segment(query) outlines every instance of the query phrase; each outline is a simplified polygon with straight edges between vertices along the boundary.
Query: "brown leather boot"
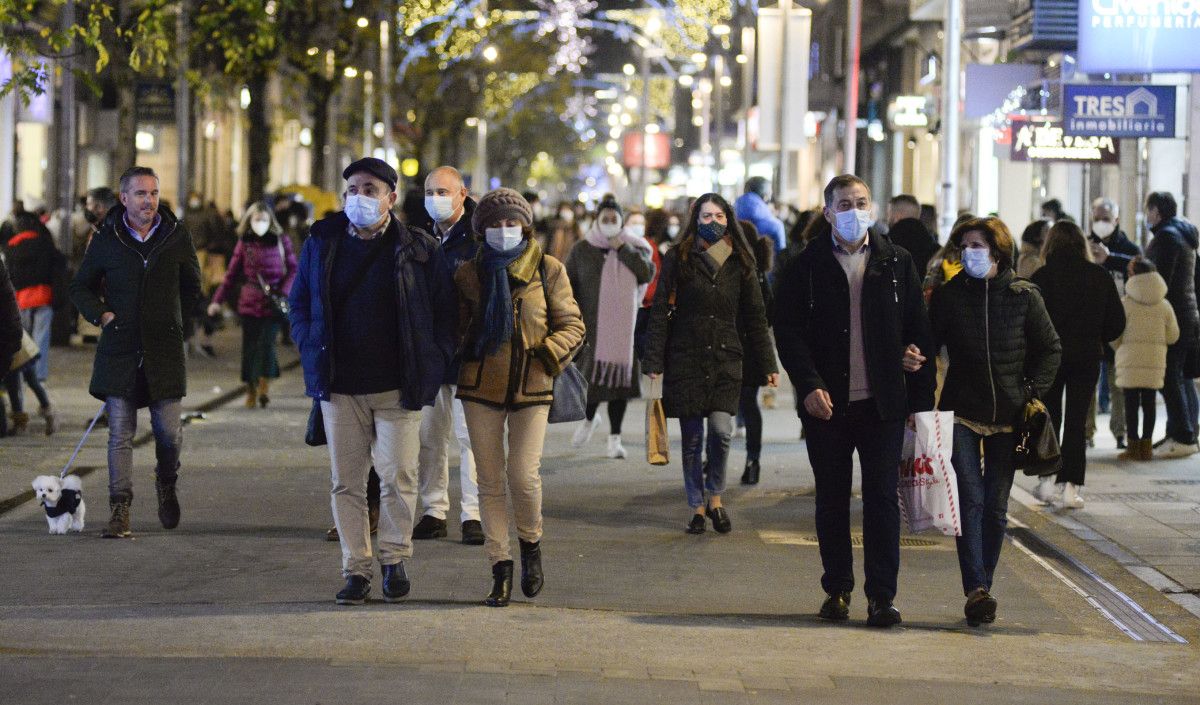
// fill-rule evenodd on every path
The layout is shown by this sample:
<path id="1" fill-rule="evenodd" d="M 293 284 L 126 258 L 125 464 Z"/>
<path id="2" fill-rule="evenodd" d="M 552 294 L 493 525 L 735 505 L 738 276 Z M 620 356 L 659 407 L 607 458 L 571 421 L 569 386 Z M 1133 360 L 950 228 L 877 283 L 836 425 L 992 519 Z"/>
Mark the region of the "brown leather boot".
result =
<path id="1" fill-rule="evenodd" d="M 14 436 L 22 436 L 27 434 L 29 418 L 28 414 L 24 412 L 13 412 L 11 418 L 12 424 L 9 430 L 9 435 Z"/>
<path id="2" fill-rule="evenodd" d="M 258 401 L 258 392 L 256 386 L 253 384 L 247 384 L 247 393 L 245 403 L 246 408 L 251 409 L 256 408 Z"/>
<path id="3" fill-rule="evenodd" d="M 1140 460 L 1147 461 L 1154 460 L 1153 443 L 1152 439 L 1145 439 L 1140 441 L 1139 440 L 1140 450 Z"/>

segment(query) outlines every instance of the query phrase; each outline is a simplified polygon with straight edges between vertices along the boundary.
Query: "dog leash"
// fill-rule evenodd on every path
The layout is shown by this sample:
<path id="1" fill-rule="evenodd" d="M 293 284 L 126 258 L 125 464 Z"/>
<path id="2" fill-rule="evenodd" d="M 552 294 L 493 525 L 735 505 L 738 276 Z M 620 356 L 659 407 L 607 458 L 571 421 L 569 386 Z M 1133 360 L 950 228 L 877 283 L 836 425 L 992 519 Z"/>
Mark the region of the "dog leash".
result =
<path id="1" fill-rule="evenodd" d="M 106 410 L 107 403 L 105 402 L 101 407 L 92 420 L 60 474 L 60 479 L 65 478 L 91 432 L 99 420 Z"/>

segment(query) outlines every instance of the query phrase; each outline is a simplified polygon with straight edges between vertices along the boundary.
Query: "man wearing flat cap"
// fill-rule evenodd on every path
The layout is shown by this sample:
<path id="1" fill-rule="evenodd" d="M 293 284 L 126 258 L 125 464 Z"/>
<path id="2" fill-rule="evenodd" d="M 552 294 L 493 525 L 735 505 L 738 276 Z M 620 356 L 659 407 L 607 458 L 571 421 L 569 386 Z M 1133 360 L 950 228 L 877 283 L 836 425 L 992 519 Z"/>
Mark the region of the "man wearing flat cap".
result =
<path id="1" fill-rule="evenodd" d="M 408 595 L 410 584 L 404 564 L 412 555 L 411 537 L 416 506 L 421 408 L 433 404 L 453 355 L 457 299 L 438 241 L 422 230 L 404 225 L 391 213 L 397 201 L 397 172 L 385 161 L 367 157 L 354 162 L 345 169 L 344 210 L 314 224 L 302 250 L 298 274 L 291 292 L 291 331 L 302 358 L 307 395 L 319 403 L 331 461 L 333 515 L 342 550 L 345 586 L 336 596 L 337 604 L 360 605 L 369 597 L 375 556 L 381 566 L 383 598 L 392 603 Z M 373 551 L 367 502 L 367 479 L 373 464 L 380 478 L 380 510 L 377 549 Z"/>

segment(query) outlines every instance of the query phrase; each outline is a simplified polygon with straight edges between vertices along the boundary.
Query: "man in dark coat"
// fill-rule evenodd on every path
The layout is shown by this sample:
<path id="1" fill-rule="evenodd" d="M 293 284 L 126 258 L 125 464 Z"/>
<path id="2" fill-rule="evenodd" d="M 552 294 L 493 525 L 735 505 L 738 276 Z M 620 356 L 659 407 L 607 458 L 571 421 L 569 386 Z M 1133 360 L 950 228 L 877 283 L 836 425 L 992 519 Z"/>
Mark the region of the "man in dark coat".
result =
<path id="1" fill-rule="evenodd" d="M 448 366 L 434 406 L 424 410 L 421 425 L 419 469 L 419 491 L 423 514 L 413 531 L 413 539 L 433 539 L 447 536 L 446 518 L 449 508 L 449 470 L 448 447 L 451 434 L 457 440 L 459 448 L 462 544 L 483 545 L 485 539 L 480 519 L 476 467 L 461 400 L 455 398 L 459 366 L 456 362 Z M 453 167 L 443 166 L 432 170 L 425 181 L 425 210 L 434 223 L 433 234 L 439 241 L 448 273 L 451 277 L 462 263 L 474 259 L 480 248 L 480 242 L 470 226 L 476 203 L 468 195 L 461 173 Z"/>
<path id="2" fill-rule="evenodd" d="M 179 525 L 180 511 L 176 491 L 182 435 L 180 418 L 181 400 L 186 393 L 186 374 L 183 347 L 183 317 L 196 306 L 201 293 L 199 266 L 190 236 L 181 222 L 159 201 L 159 179 L 150 168 L 134 166 L 120 177 L 120 205 L 111 209 L 90 244 L 70 288 L 72 299 L 84 319 L 102 328 L 89 393 L 106 402 L 110 429 L 108 453 L 111 518 L 102 535 L 116 539 L 130 536 L 130 507 L 132 499 L 133 439 L 138 408 L 149 405 L 156 446 L 156 484 L 159 520 L 167 530 Z"/>
<path id="3" fill-rule="evenodd" d="M 1180 331 L 1179 341 L 1168 347 L 1166 375 L 1162 392 L 1167 413 L 1167 436 L 1156 448 L 1156 457 L 1185 457 L 1200 451 L 1197 441 L 1197 394 L 1194 384 L 1184 371 L 1188 356 L 1200 347 L 1200 315 L 1198 311 L 1195 272 L 1200 235 L 1193 224 L 1177 216 L 1177 205 L 1171 193 L 1155 192 L 1147 197 L 1146 218 L 1154 235 L 1145 254 L 1155 265 L 1168 286 L 1167 299 L 1174 310 Z"/>
<path id="4" fill-rule="evenodd" d="M 401 224 L 392 213 L 397 201 L 395 169 L 380 159 L 362 158 L 345 169 L 344 210 L 314 224 L 302 250 L 298 272 L 290 294 L 292 336 L 301 354 L 307 395 L 319 401 L 331 459 L 333 515 L 342 549 L 344 588 L 335 596 L 338 604 L 362 605 L 370 592 L 373 558 L 367 496 L 368 476 L 372 461 L 381 483 L 378 546 L 385 601 L 399 601 L 411 588 L 403 563 L 412 556 L 411 537 L 416 506 L 421 409 L 434 403 L 453 357 L 457 299 L 439 243 L 425 231 Z"/>
<path id="5" fill-rule="evenodd" d="M 20 348 L 22 339 L 22 328 L 14 289 L 4 262 L 0 258 L 0 372 L 9 370 L 13 357 Z"/>
<path id="6" fill-rule="evenodd" d="M 938 241 L 920 220 L 921 206 L 916 197 L 906 194 L 900 194 L 890 200 L 888 206 L 888 237 L 893 243 L 905 249 L 911 256 L 919 277 L 923 279 L 926 275 L 929 261 L 939 249 Z"/>
<path id="7" fill-rule="evenodd" d="M 800 410 L 816 485 L 816 524 L 824 572 L 821 583 L 828 596 L 819 613 L 823 619 L 846 620 L 854 582 L 849 510 L 852 482 L 852 454 L 857 450 L 862 470 L 863 519 L 868 625 L 886 627 L 902 621 L 893 601 L 897 590 L 900 522 L 896 488 L 906 417 L 933 408 L 933 366 L 923 364 L 932 349 L 930 325 L 917 272 L 908 253 L 882 237 L 866 235 L 872 217 L 869 187 L 855 175 L 834 177 L 826 188 L 824 216 L 833 228 L 831 240 L 814 240 L 778 275 L 777 302 L 774 327 L 780 358 L 804 404 Z"/>

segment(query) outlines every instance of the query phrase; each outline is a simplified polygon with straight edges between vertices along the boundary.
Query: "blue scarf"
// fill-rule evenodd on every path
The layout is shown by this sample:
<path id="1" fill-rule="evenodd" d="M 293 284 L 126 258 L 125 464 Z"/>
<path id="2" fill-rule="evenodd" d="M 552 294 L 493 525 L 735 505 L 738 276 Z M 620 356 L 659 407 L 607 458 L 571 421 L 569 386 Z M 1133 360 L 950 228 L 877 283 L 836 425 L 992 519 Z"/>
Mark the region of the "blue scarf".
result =
<path id="1" fill-rule="evenodd" d="M 529 240 L 524 240 L 522 244 L 508 251 L 499 251 L 485 243 L 481 249 L 480 269 L 482 288 L 481 306 L 482 310 L 480 333 L 475 346 L 476 355 L 481 358 L 496 353 L 502 345 L 510 340 L 514 332 L 513 309 L 507 267 L 520 257 L 529 248 Z"/>

